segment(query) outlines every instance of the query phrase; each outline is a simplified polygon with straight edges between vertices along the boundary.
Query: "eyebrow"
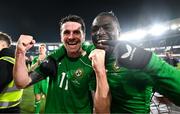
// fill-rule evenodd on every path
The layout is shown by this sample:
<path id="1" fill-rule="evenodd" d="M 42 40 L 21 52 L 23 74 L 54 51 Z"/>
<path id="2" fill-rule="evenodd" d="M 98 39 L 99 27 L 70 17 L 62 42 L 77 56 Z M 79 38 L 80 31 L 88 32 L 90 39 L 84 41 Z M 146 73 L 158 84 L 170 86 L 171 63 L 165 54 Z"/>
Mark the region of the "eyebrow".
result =
<path id="1" fill-rule="evenodd" d="M 81 30 L 82 27 L 79 27 L 76 29 Z"/>

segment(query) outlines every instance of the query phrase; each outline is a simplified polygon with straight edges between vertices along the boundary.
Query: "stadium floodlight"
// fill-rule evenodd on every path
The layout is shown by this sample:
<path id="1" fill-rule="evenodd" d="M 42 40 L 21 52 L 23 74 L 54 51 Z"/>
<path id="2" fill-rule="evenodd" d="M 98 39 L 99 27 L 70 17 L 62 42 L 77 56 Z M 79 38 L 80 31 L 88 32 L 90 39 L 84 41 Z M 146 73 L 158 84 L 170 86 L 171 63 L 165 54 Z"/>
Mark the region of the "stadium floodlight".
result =
<path id="1" fill-rule="evenodd" d="M 136 30 L 132 32 L 126 33 L 121 35 L 120 40 L 124 40 L 128 41 L 133 40 L 139 40 L 143 38 L 147 35 L 147 32 L 144 30 L 138 29 L 140 30 Z"/>
<path id="2" fill-rule="evenodd" d="M 178 27 L 178 25 L 174 24 L 173 24 L 170 26 L 171 30 L 176 30 Z"/>
<path id="3" fill-rule="evenodd" d="M 117 40 L 123 40 L 130 41 L 128 40 L 132 37 L 131 34 L 127 33 L 122 33 L 124 34 L 121 34 L 120 38 Z"/>
<path id="4" fill-rule="evenodd" d="M 148 33 L 149 33 L 154 36 L 159 36 L 166 32 L 168 29 L 169 31 L 169 27 L 163 25 L 157 24 L 153 26 L 152 26 L 149 31 Z"/>
<path id="5" fill-rule="evenodd" d="M 54 50 L 54 46 L 48 46 L 48 50 Z"/>
<path id="6" fill-rule="evenodd" d="M 174 48 L 172 49 L 180 48 L 180 45 L 176 45 L 172 47 Z"/>
<path id="7" fill-rule="evenodd" d="M 156 50 L 156 48 L 152 48 L 149 50 L 154 51 Z"/>
<path id="8" fill-rule="evenodd" d="M 148 33 L 144 30 L 138 29 L 140 30 L 136 30 L 133 34 L 136 39 L 140 39 L 144 38 L 147 34 Z"/>

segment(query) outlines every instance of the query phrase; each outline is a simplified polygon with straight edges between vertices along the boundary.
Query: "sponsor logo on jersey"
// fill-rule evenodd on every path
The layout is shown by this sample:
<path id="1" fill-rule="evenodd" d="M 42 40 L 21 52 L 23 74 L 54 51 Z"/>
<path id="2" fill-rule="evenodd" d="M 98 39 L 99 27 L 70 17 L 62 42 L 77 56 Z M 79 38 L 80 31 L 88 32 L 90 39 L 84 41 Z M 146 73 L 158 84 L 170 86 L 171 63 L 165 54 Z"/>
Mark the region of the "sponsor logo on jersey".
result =
<path id="1" fill-rule="evenodd" d="M 126 46 L 127 52 L 122 55 L 121 58 L 124 59 L 129 57 L 129 60 L 132 60 L 134 55 L 134 53 L 136 50 L 136 48 L 132 48 L 131 46 L 127 44 Z"/>

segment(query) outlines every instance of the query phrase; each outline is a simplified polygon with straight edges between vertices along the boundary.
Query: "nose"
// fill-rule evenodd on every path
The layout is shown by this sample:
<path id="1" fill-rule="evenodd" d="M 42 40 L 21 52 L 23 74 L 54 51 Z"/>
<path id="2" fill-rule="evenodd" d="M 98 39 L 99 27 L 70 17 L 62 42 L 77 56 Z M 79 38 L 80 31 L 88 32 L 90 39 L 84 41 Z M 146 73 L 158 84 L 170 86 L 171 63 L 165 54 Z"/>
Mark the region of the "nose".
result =
<path id="1" fill-rule="evenodd" d="M 67 37 L 70 39 L 74 38 L 73 37 L 73 32 L 70 32 L 69 36 Z"/>
<path id="2" fill-rule="evenodd" d="M 100 34 L 105 34 L 105 32 L 103 28 L 104 27 L 100 27 L 97 32 L 97 34 L 102 35 Z"/>

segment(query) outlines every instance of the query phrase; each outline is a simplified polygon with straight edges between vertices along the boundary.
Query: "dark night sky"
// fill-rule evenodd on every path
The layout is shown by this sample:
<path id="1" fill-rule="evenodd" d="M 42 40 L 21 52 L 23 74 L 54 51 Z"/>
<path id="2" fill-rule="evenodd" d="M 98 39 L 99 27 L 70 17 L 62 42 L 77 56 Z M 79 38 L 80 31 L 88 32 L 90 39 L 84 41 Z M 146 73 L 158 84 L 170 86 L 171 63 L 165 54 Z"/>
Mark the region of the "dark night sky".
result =
<path id="1" fill-rule="evenodd" d="M 126 32 L 126 31 L 135 29 L 140 27 L 149 25 L 155 22 L 167 21 L 173 19 L 180 17 L 180 0 L 55 0 L 44 1 L 32 0 L 13 0 L 9 1 L 0 1 L 0 31 L 6 32 L 13 37 L 13 41 L 17 40 L 20 34 L 29 34 L 34 36 L 37 42 L 59 42 L 59 28 L 58 23 L 61 18 L 70 14 L 75 14 L 80 16 L 84 19 L 87 26 L 87 39 L 90 39 L 90 27 L 93 20 L 96 15 L 102 11 L 113 11 L 120 21 L 122 32 Z"/>

